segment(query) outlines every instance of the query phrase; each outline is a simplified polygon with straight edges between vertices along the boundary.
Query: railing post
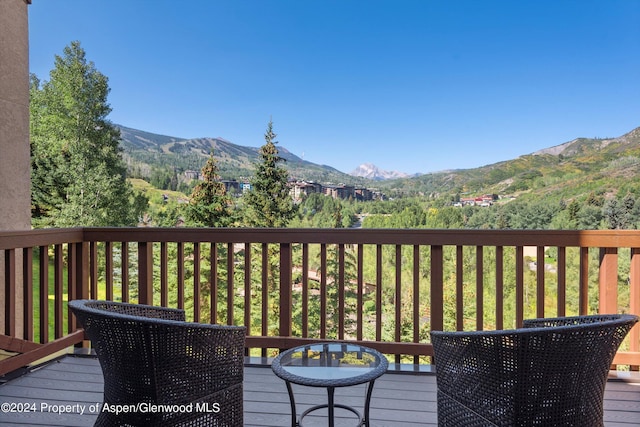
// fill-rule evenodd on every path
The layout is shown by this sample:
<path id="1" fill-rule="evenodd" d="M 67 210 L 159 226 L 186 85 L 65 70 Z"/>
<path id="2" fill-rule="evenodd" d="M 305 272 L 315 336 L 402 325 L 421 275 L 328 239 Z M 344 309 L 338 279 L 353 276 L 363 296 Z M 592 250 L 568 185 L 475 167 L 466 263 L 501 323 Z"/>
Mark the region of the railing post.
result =
<path id="1" fill-rule="evenodd" d="M 443 280 L 444 276 L 443 269 L 443 247 L 439 245 L 433 245 L 431 248 L 431 282 L 430 286 L 431 298 L 431 311 L 430 316 L 431 330 L 439 331 L 443 330 L 444 325 L 443 316 L 443 305 L 444 301 L 443 288 Z"/>
<path id="2" fill-rule="evenodd" d="M 629 284 L 630 288 L 630 314 L 640 315 L 640 248 L 632 248 L 631 251 L 630 276 Z M 640 327 L 636 325 L 630 332 L 630 351 L 635 352 L 640 351 Z M 636 371 L 639 367 L 635 367 Z"/>
<path id="3" fill-rule="evenodd" d="M 580 247 L 580 262 L 579 269 L 580 267 L 579 280 L 579 314 L 584 315 L 588 314 L 588 305 L 589 271 L 589 247 Z"/>
<path id="4" fill-rule="evenodd" d="M 63 299 L 64 287 L 63 283 L 64 273 L 64 250 L 62 244 L 56 244 L 54 247 L 54 300 L 54 338 L 56 339 L 60 338 L 64 335 L 63 318 L 64 314 L 63 311 Z M 71 251 L 72 244 L 67 244 L 69 254 Z"/>
<path id="5" fill-rule="evenodd" d="M 321 260 L 320 271 L 321 276 L 320 285 L 320 337 L 324 339 L 327 333 L 327 263 L 327 246 L 323 243 L 320 248 L 320 256 Z"/>
<path id="6" fill-rule="evenodd" d="M 269 249 L 268 244 L 263 242 L 261 245 L 261 267 L 262 271 L 261 278 L 262 297 L 261 316 L 261 330 L 262 336 L 269 336 L 269 290 Z M 266 347 L 261 350 L 262 357 L 266 357 L 267 355 Z"/>
<path id="7" fill-rule="evenodd" d="M 124 240 L 121 244 L 121 297 L 123 302 L 129 302 L 129 255 L 128 242 Z"/>
<path id="8" fill-rule="evenodd" d="M 308 244 L 303 244 L 302 249 L 302 323 L 301 327 L 302 331 L 302 336 L 306 338 L 309 336 L 308 324 L 309 298 L 309 248 Z M 362 286 L 362 267 L 361 263 L 362 255 L 362 250 L 360 247 L 358 255 L 359 264 L 358 265 L 358 284 L 360 290 Z M 362 339 L 362 335 L 361 322 L 362 312 L 361 310 L 362 306 L 360 297 L 359 302 L 358 320 L 359 319 L 358 339 Z"/>
<path id="9" fill-rule="evenodd" d="M 382 291 L 383 286 L 382 281 L 383 276 L 382 267 L 382 245 L 378 244 L 376 246 L 376 298 L 376 328 L 375 341 L 381 341 L 382 339 Z M 326 258 L 322 265 L 326 265 Z M 326 277 L 324 271 L 322 277 Z M 324 316 L 322 309 L 321 310 L 321 315 Z M 433 304 L 433 298 L 432 300 L 432 306 Z"/>
<path id="10" fill-rule="evenodd" d="M 403 304 L 402 297 L 402 245 L 397 244 L 395 247 L 395 295 L 394 299 L 395 309 L 395 331 L 394 338 L 396 342 L 402 342 L 402 333 L 401 329 L 402 321 L 402 308 Z M 396 363 L 400 363 L 401 358 L 399 354 L 397 354 L 395 359 Z"/>
<path id="11" fill-rule="evenodd" d="M 193 242 L 193 308 L 194 322 L 200 322 L 200 310 L 201 312 L 200 303 L 201 294 L 200 273 L 201 268 L 200 257 L 200 242 Z M 152 295 L 148 295 L 151 297 L 152 301 Z M 151 277 L 151 274 L 148 276 Z"/>
<path id="12" fill-rule="evenodd" d="M 78 299 L 87 299 L 89 296 L 89 242 L 79 242 L 69 245 L 68 268 L 68 294 L 69 300 Z M 68 332 L 71 333 L 77 329 L 75 319 L 72 313 L 68 310 Z"/>
<path id="13" fill-rule="evenodd" d="M 105 265 L 106 299 L 110 301 L 113 300 L 113 291 L 114 287 L 113 274 L 113 245 L 111 241 L 107 241 L 105 244 Z"/>
<path id="14" fill-rule="evenodd" d="M 420 245 L 413 245 L 413 302 L 412 300 L 413 308 L 413 342 L 416 343 L 420 342 L 420 267 Z M 419 364 L 419 356 L 414 356 L 414 364 Z M 357 322 L 362 323 L 362 316 L 360 315 Z M 359 298 L 361 298 L 361 289 L 358 290 Z M 359 310 L 362 311 L 362 304 L 359 304 Z M 359 339 L 361 339 L 361 333 Z"/>
<path id="15" fill-rule="evenodd" d="M 77 244 L 77 263 L 76 267 L 77 269 L 76 273 L 78 289 L 77 290 L 77 299 L 87 299 L 89 296 L 89 289 L 90 283 L 89 279 L 90 275 L 90 263 L 91 259 L 90 252 L 90 246 L 89 242 L 81 242 Z M 97 298 L 97 294 L 93 297 Z"/>
<path id="16" fill-rule="evenodd" d="M 501 246 L 496 246 L 495 282 L 496 312 L 496 324 L 495 326 L 497 330 L 502 330 L 504 327 L 504 248 Z"/>
<path id="17" fill-rule="evenodd" d="M 184 309 L 184 301 L 185 297 L 184 292 L 185 287 L 184 282 L 185 277 L 184 258 L 184 242 L 177 242 L 177 251 L 176 255 L 177 271 L 177 308 Z"/>
<path id="18" fill-rule="evenodd" d="M 5 330 L 4 334 L 11 337 L 16 337 L 16 276 L 15 261 L 16 263 L 15 249 L 10 249 L 4 252 L 5 270 L 5 291 L 4 296 L 5 308 L 4 306 L 5 316 L 4 322 Z"/>
<path id="19" fill-rule="evenodd" d="M 345 286 L 346 288 L 345 271 L 345 245 L 341 243 L 338 247 L 339 268 L 338 281 L 338 339 L 344 340 L 345 318 L 345 299 L 346 293 Z"/>
<path id="20" fill-rule="evenodd" d="M 456 330 L 460 331 L 464 330 L 464 257 L 464 247 L 459 244 L 456 248 L 456 323 Z"/>
<path id="21" fill-rule="evenodd" d="M 291 264 L 292 260 L 291 245 L 290 243 L 280 243 L 280 315 L 279 332 L 280 336 L 291 336 L 292 312 L 292 273 Z"/>
<path id="22" fill-rule="evenodd" d="M 484 329 L 484 258 L 484 246 L 476 246 L 476 330 L 480 331 Z"/>
<path id="23" fill-rule="evenodd" d="M 97 242 L 85 242 L 88 246 L 88 252 L 85 254 L 89 257 L 84 259 L 88 269 L 88 278 L 89 282 L 85 286 L 88 292 L 87 297 L 91 296 L 90 297 L 94 299 L 98 299 L 98 255 Z"/>
<path id="24" fill-rule="evenodd" d="M 617 305 L 618 267 L 617 256 L 618 252 L 618 248 L 600 248 L 600 255 L 599 284 L 599 313 L 606 314 L 617 313 L 618 309 Z"/>
<path id="25" fill-rule="evenodd" d="M 73 255 L 74 259 L 73 268 L 73 272 L 74 280 L 70 281 L 69 294 L 69 299 L 89 299 L 89 288 L 93 283 L 94 278 L 89 280 L 91 269 L 90 242 L 79 242 L 74 244 Z M 71 333 L 77 330 L 79 326 L 77 324 L 75 316 L 68 309 L 68 332 Z M 88 348 L 89 344 L 87 340 L 75 345 L 79 348 Z M 97 298 L 96 292 L 92 292 L 93 297 Z M 69 264 L 69 268 L 73 267 Z M 71 270 L 69 274 L 71 277 Z"/>
<path id="26" fill-rule="evenodd" d="M 537 246 L 536 265 L 536 317 L 541 318 L 545 317 L 545 246 Z"/>
<path id="27" fill-rule="evenodd" d="M 518 328 L 522 327 L 524 316 L 524 250 L 523 246 L 516 246 L 516 290 L 515 288 L 516 296 L 516 310 L 515 327 Z"/>
<path id="28" fill-rule="evenodd" d="M 40 334 L 40 343 L 47 343 L 49 340 L 49 335 L 48 331 L 49 325 L 48 321 L 49 315 L 49 257 L 48 246 L 40 246 L 39 251 L 39 296 L 40 318 L 39 324 Z"/>
<path id="29" fill-rule="evenodd" d="M 78 260 L 77 257 L 77 253 L 79 250 L 77 243 L 68 243 L 66 260 L 67 278 L 67 295 L 69 300 L 74 299 L 78 288 L 77 280 L 78 280 L 77 274 L 78 270 L 77 265 Z M 74 332 L 71 328 L 72 325 L 70 321 L 73 316 L 67 308 L 66 313 L 68 323 L 68 333 Z M 63 318 L 65 313 L 63 312 Z"/>
<path id="30" fill-rule="evenodd" d="M 234 248 L 234 243 L 227 243 L 227 325 L 234 325 L 234 305 L 235 293 L 234 270 L 234 263 L 235 259 Z"/>
<path id="31" fill-rule="evenodd" d="M 138 304 L 153 304 L 153 299 L 153 242 L 138 242 Z"/>
<path id="32" fill-rule="evenodd" d="M 33 315 L 34 311 L 33 306 L 33 248 L 29 247 L 27 248 L 23 248 L 23 271 L 22 275 L 23 279 L 23 338 L 28 341 L 33 341 Z"/>
<path id="33" fill-rule="evenodd" d="M 566 316 L 566 247 L 558 247 L 557 266 L 557 316 Z"/>
<path id="34" fill-rule="evenodd" d="M 244 325 L 246 328 L 246 334 L 251 336 L 251 283 L 252 279 L 251 270 L 252 261 L 251 244 L 245 241 L 244 247 L 244 251 L 245 255 L 244 260 L 245 261 L 244 268 L 245 269 L 244 276 L 244 291 L 245 295 L 244 302 Z"/>
<path id="35" fill-rule="evenodd" d="M 168 253 L 167 242 L 161 242 L 160 251 L 160 299 L 162 307 L 168 307 Z M 212 274 L 214 274 L 215 267 L 217 268 L 217 258 L 211 258 L 216 260 L 216 262 L 212 261 Z M 216 289 L 215 285 L 212 289 Z"/>

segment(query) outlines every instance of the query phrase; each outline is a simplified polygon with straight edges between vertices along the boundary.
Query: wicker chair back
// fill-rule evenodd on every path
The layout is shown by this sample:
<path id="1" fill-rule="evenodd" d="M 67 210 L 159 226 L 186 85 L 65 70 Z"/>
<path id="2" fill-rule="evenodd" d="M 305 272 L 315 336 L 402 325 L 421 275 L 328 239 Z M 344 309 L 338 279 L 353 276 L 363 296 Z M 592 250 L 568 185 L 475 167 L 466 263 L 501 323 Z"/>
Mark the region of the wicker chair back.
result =
<path id="1" fill-rule="evenodd" d="M 183 310 L 107 301 L 77 300 L 69 302 L 69 307 L 78 319 L 97 354 L 104 375 L 104 404 L 95 426 L 205 426 L 238 427 L 243 425 L 243 376 L 245 327 L 210 325 L 186 322 Z"/>
<path id="2" fill-rule="evenodd" d="M 619 346 L 638 318 L 631 315 L 594 315 L 526 320 L 522 328 L 514 330 L 461 332 L 432 331 L 431 335 L 435 358 L 438 395 L 438 425 L 442 427 L 455 426 L 602 426 L 604 389 L 611 364 Z"/>

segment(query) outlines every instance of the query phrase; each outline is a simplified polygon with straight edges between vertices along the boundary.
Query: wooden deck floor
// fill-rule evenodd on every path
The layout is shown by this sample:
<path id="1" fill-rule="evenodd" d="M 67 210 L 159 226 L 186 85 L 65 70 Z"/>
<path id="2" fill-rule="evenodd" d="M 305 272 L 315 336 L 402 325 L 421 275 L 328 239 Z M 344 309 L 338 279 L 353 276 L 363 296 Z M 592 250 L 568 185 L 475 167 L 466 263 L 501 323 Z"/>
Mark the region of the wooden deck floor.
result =
<path id="1" fill-rule="evenodd" d="M 0 403 L 28 404 L 37 411 L 26 413 L 9 413 L 0 410 L 0 426 L 91 426 L 97 415 L 95 411 L 102 399 L 102 376 L 97 360 L 93 358 L 68 356 L 0 385 Z M 372 425 L 377 427 L 416 426 L 436 426 L 436 398 L 435 375 L 414 375 L 403 373 L 387 373 L 377 380 L 373 395 L 371 413 Z M 273 375 L 269 367 L 249 367 L 245 368 L 244 394 L 245 426 L 263 426 L 284 427 L 290 424 L 290 406 L 284 383 Z M 605 426 L 610 427 L 628 427 L 640 425 L 640 383 L 612 379 L 607 384 L 605 395 Z M 298 413 L 311 406 L 326 401 L 325 389 L 298 387 L 293 390 L 299 404 Z M 336 401 L 361 408 L 364 397 L 364 387 L 349 387 L 337 390 Z M 320 412 L 319 416 L 305 418 L 305 426 L 326 426 L 326 420 Z M 354 426 L 353 418 L 349 418 L 349 412 L 340 413 L 339 426 Z M 72 413 L 64 414 L 52 413 L 62 405 L 71 405 Z M 84 414 L 78 413 L 84 407 Z"/>

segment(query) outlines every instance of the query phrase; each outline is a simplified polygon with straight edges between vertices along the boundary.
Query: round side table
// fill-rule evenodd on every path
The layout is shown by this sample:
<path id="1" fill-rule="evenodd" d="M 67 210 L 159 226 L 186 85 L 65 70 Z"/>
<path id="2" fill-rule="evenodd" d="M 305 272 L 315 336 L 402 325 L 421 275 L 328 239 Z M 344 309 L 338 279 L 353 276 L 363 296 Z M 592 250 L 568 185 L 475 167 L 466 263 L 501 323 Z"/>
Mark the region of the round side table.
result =
<path id="1" fill-rule="evenodd" d="M 382 354 L 373 349 L 356 344 L 337 342 L 310 344 L 290 349 L 278 355 L 272 362 L 272 369 L 275 374 L 285 381 L 291 404 L 291 427 L 302 426 L 302 420 L 311 412 L 324 408 L 328 408 L 328 426 L 333 427 L 335 422 L 334 418 L 335 408 L 345 409 L 355 414 L 358 418 L 358 426 L 369 426 L 369 411 L 372 392 L 375 380 L 385 373 L 388 367 L 388 361 Z M 296 406 L 291 384 L 315 387 L 323 387 L 327 389 L 328 400 L 327 404 L 316 405 L 303 412 L 297 421 Z M 335 388 L 357 385 L 368 383 L 363 414 L 351 406 L 334 403 L 334 397 Z"/>

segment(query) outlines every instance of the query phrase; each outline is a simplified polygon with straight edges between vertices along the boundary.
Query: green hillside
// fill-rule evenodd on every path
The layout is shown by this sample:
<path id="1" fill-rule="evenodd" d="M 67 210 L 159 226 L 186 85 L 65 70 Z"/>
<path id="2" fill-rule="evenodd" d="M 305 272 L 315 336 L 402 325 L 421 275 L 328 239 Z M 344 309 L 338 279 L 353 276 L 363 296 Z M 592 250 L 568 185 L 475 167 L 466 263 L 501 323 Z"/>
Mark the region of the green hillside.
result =
<path id="1" fill-rule="evenodd" d="M 221 138 L 207 138 L 187 139 L 150 133 L 118 125 L 121 131 L 121 146 L 131 174 L 135 177 L 148 179 L 155 170 L 175 171 L 179 173 L 189 170 L 199 171 L 206 161 L 212 148 L 217 159 L 220 173 L 223 179 L 235 179 L 240 180 L 252 176 L 254 163 L 258 161 L 259 147 L 247 147 L 234 144 Z M 306 161 L 295 155 L 282 146 L 278 146 L 281 155 L 286 161 L 285 166 L 289 171 L 292 178 L 303 180 L 311 180 L 321 182 L 345 183 L 354 184 L 366 182 L 364 178 L 357 178 L 339 171 L 335 168 Z"/>
<path id="2" fill-rule="evenodd" d="M 509 195 L 522 199 L 558 201 L 584 200 L 592 194 L 597 194 L 606 198 L 628 193 L 640 194 L 640 180 L 635 178 L 640 175 L 640 127 L 620 137 L 599 139 L 580 138 L 511 160 L 499 162 L 477 168 L 430 173 L 410 178 L 382 181 L 373 181 L 348 175 L 326 165 L 318 165 L 304 160 L 280 146 L 280 154 L 287 160 L 286 165 L 292 178 L 327 183 L 346 183 L 378 188 L 394 198 L 420 196 L 453 198 L 485 194 Z M 148 179 L 154 172 L 161 170 L 179 174 L 187 170 L 200 171 L 212 147 L 219 162 L 219 170 L 223 179 L 245 179 L 253 175 L 253 164 L 258 160 L 258 148 L 237 145 L 220 138 L 208 138 L 188 139 L 154 134 L 120 126 L 124 156 L 134 177 Z"/>
<path id="3" fill-rule="evenodd" d="M 478 194 L 486 193 L 536 198 L 567 199 L 586 197 L 593 192 L 613 195 L 619 192 L 637 192 L 640 188 L 640 180 L 636 179 L 640 172 L 640 127 L 620 137 L 607 139 L 594 139 L 580 138 L 561 145 L 543 150 L 511 160 L 484 166 L 479 168 L 433 173 L 409 179 L 391 181 L 380 184 L 387 192 L 407 195 Z"/>

